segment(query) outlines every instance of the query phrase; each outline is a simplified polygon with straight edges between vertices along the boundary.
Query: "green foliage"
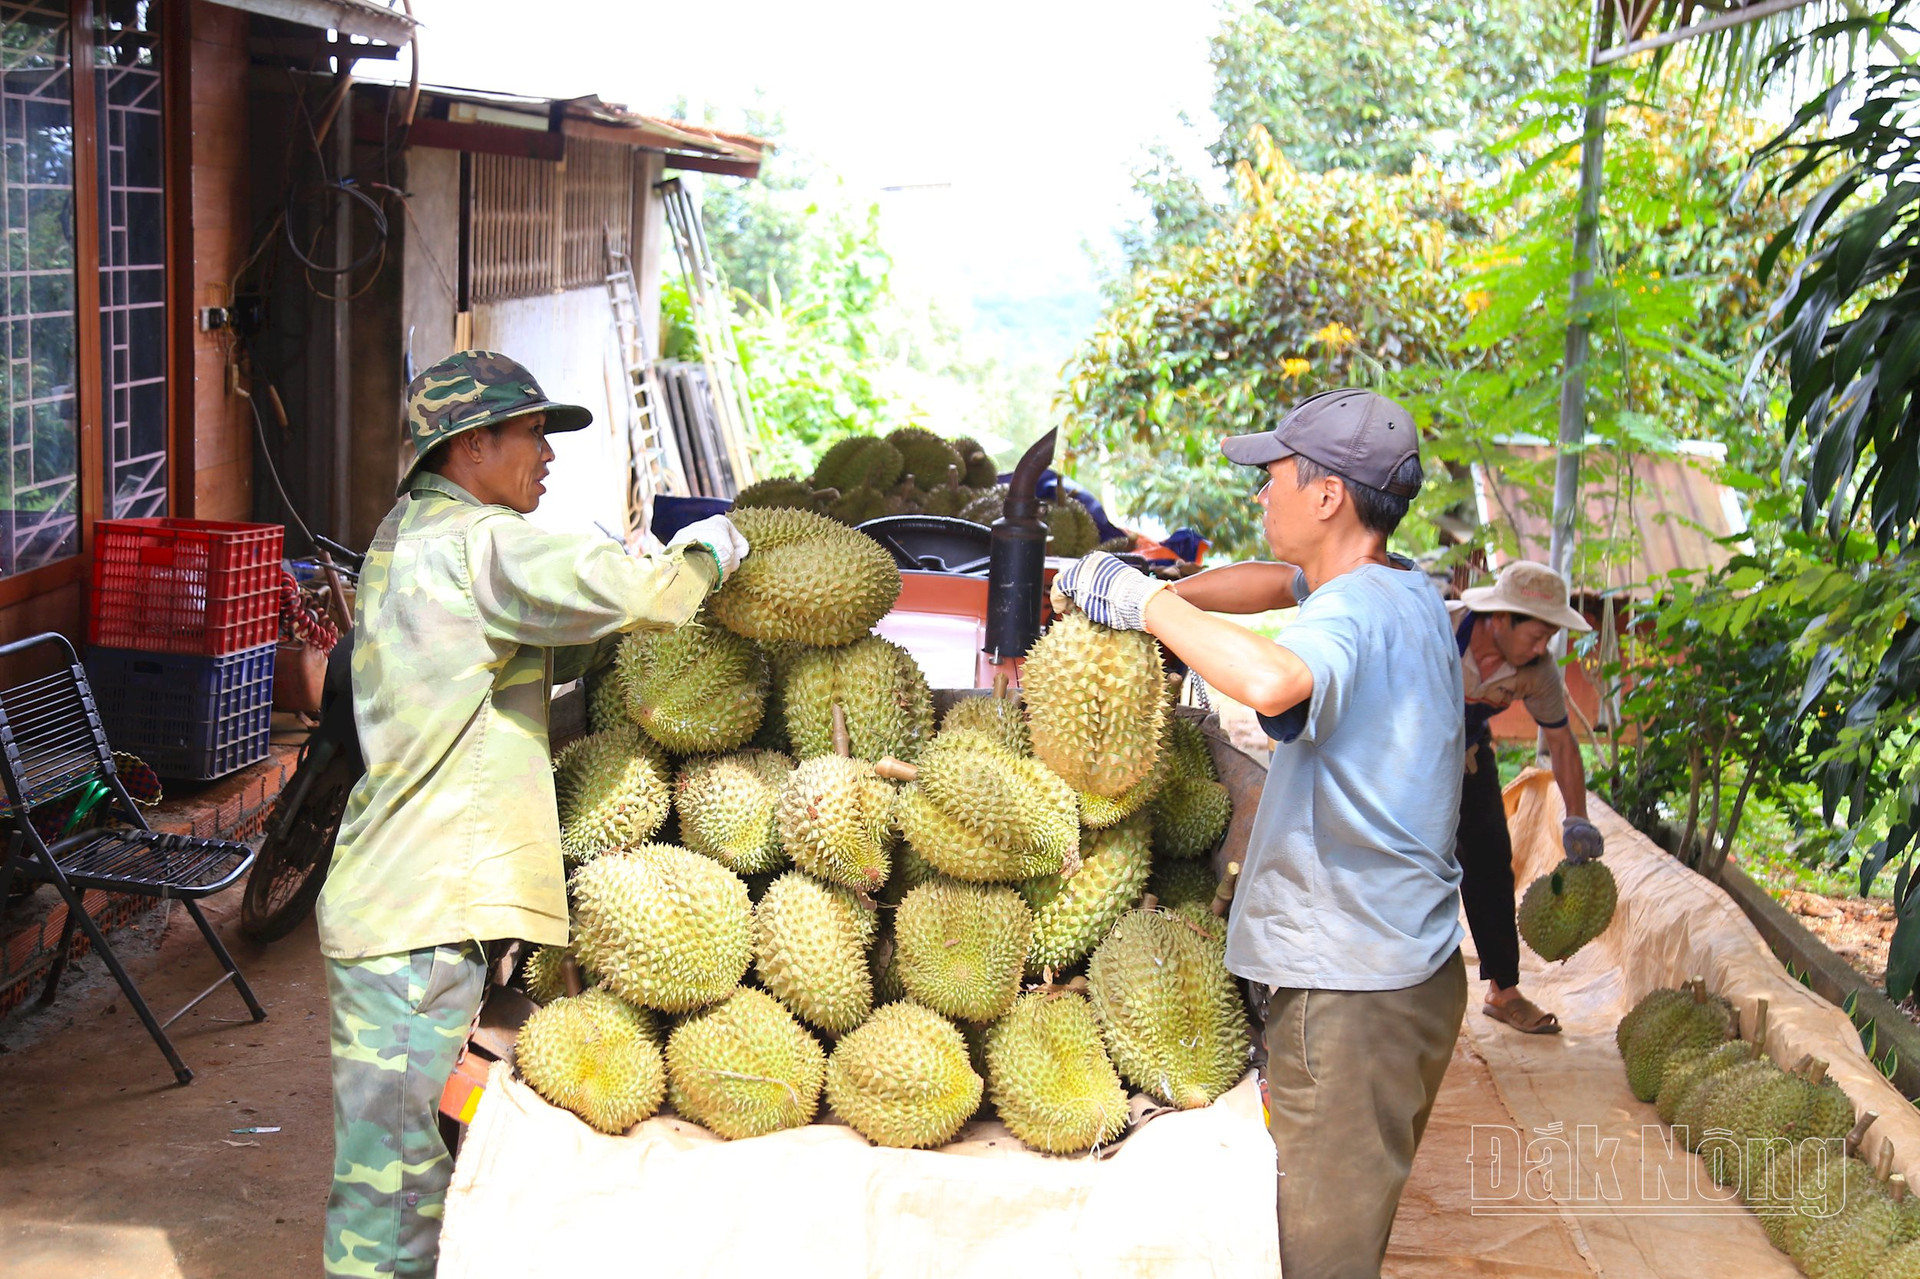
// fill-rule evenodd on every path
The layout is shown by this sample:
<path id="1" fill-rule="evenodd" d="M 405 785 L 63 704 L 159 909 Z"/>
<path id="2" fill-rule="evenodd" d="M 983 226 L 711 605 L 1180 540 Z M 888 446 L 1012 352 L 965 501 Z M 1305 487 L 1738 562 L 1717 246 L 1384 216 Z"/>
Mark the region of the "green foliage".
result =
<path id="1" fill-rule="evenodd" d="M 1198 527 L 1228 554 L 1257 554 L 1262 548 L 1252 476 L 1218 456 L 1218 437 L 1272 426 L 1296 398 L 1322 388 L 1382 379 L 1407 366 L 1446 362 L 1470 315 L 1453 266 L 1464 237 L 1476 232 L 1464 188 L 1430 167 L 1400 176 L 1300 173 L 1256 130 L 1252 158 L 1236 169 L 1234 215 L 1191 246 L 1171 245 L 1160 260 L 1138 267 L 1066 372 L 1066 436 L 1079 457 L 1105 455 L 1101 467 L 1140 506 L 1170 523 Z"/>
<path id="2" fill-rule="evenodd" d="M 1509 106 L 1583 60 L 1588 7 L 1559 0 L 1236 0 L 1211 44 L 1216 79 L 1212 107 L 1223 128 L 1212 154 L 1226 167 L 1252 156 L 1246 142 L 1255 127 L 1265 128 L 1299 168 L 1313 171 L 1343 168 L 1405 174 L 1421 155 L 1483 168 Z"/>

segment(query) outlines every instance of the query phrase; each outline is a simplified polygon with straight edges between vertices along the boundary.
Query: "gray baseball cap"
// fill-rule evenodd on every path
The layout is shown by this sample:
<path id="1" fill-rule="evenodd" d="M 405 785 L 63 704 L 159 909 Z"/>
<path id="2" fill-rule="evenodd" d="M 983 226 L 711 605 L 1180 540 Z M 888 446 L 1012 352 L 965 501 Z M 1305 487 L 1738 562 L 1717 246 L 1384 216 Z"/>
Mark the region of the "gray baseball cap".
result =
<path id="1" fill-rule="evenodd" d="M 1271 431 L 1226 438 L 1220 446 L 1228 459 L 1240 465 L 1261 466 L 1299 454 L 1348 480 L 1409 499 L 1418 492 L 1419 484 L 1392 483 L 1393 473 L 1409 458 L 1419 462 L 1418 431 L 1410 414 L 1393 400 L 1365 388 L 1343 388 L 1316 393 L 1296 403 Z"/>

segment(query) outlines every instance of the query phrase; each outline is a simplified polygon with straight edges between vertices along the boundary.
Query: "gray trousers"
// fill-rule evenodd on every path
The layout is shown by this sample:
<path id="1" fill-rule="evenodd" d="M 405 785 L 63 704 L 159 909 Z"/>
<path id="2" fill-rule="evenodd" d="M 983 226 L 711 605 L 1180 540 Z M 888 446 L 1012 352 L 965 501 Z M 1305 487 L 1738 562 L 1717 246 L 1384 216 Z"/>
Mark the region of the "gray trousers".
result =
<path id="1" fill-rule="evenodd" d="M 1467 1003 L 1467 978 L 1458 950 L 1432 976 L 1414 987 L 1389 991 L 1348 992 L 1281 988 L 1271 997 L 1266 1027 L 1269 1127 L 1277 1148 L 1279 1175 L 1277 1202 L 1283 1275 L 1288 1279 L 1377 1279 L 1401 1194 L 1453 1050 Z"/>

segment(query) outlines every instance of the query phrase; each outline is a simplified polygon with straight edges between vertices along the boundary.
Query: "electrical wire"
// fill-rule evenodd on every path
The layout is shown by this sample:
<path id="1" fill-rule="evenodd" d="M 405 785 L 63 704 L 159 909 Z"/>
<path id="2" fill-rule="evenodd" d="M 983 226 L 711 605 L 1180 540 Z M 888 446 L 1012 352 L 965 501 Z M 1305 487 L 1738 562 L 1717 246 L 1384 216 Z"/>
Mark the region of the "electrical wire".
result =
<path id="1" fill-rule="evenodd" d="M 252 412 L 256 440 L 260 449 L 260 455 L 275 489 L 292 520 L 311 546 L 320 546 L 311 530 L 300 514 L 285 488 L 269 447 L 258 400 L 249 390 L 243 390 Z"/>

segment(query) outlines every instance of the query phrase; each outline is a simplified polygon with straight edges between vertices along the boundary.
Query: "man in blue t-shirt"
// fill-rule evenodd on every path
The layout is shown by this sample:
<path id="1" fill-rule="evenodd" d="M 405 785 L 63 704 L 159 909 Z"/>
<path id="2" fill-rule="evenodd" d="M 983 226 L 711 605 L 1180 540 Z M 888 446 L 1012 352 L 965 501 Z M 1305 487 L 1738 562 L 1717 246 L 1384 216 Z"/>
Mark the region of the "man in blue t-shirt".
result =
<path id="1" fill-rule="evenodd" d="M 1398 1201 L 1456 1040 L 1467 997 L 1454 844 L 1464 752 L 1461 668 L 1444 604 L 1423 574 L 1393 566 L 1385 546 L 1422 482 L 1416 424 L 1401 406 L 1371 391 L 1343 388 L 1296 404 L 1272 431 L 1225 440 L 1227 458 L 1268 472 L 1259 494 L 1265 534 L 1276 558 L 1300 569 L 1311 592 L 1278 642 L 1208 613 L 1174 589 L 1097 552 L 1060 574 L 1059 585 L 1096 623 L 1147 631 L 1223 693 L 1252 707 L 1277 743 L 1229 920 L 1226 966 L 1271 993 L 1266 1029 L 1270 1126 L 1278 1150 L 1280 1247 L 1285 1273 L 1317 1279 L 1378 1275 Z"/>

